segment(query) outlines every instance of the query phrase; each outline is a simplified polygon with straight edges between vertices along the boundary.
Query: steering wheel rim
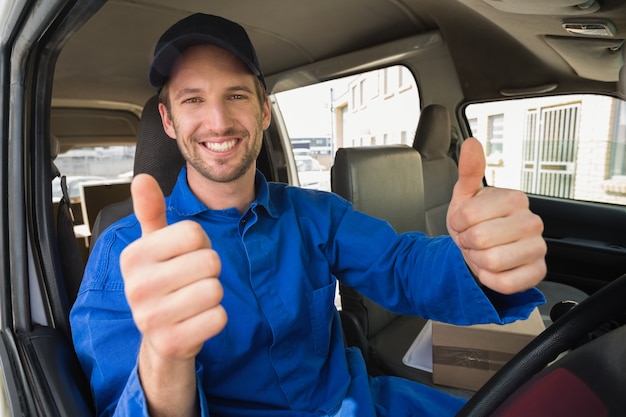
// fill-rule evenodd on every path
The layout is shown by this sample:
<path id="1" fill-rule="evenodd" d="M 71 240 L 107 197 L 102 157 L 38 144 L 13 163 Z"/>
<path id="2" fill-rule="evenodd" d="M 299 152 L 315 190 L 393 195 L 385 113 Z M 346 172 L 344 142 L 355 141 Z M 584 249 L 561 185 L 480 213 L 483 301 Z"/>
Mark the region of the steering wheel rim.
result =
<path id="1" fill-rule="evenodd" d="M 626 292 L 626 273 L 584 300 L 577 306 L 565 314 L 558 320 L 540 334 L 518 353 L 476 392 L 456 415 L 458 417 L 486 417 L 494 413 L 500 405 L 530 379 L 558 357 L 563 352 L 569 349 L 588 334 L 626 310 L 624 299 Z"/>

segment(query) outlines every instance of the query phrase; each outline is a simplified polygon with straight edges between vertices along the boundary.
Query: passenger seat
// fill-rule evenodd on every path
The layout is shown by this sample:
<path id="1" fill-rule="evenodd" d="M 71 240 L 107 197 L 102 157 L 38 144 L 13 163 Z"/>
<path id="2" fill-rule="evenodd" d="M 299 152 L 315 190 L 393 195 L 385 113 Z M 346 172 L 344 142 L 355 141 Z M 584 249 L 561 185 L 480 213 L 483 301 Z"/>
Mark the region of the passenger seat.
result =
<path id="1" fill-rule="evenodd" d="M 425 231 L 426 227 L 424 212 L 424 184 L 422 180 L 422 160 L 418 152 L 406 145 L 388 145 L 338 149 L 331 172 L 331 185 L 334 192 L 352 202 L 355 209 L 387 221 L 400 233 L 410 231 Z M 406 365 L 401 360 L 427 321 L 419 316 L 402 316 L 385 309 L 354 289 L 339 283 L 342 306 L 341 316 L 347 345 L 359 347 L 365 356 L 369 374 L 385 374 L 399 376 L 433 386 L 431 374 Z M 470 392 L 444 387 L 437 387 L 456 395 L 469 397 Z"/>
<path id="2" fill-rule="evenodd" d="M 424 201 L 426 228 L 426 233 L 430 236 L 436 236 L 448 234 L 446 223 L 447 212 L 453 188 L 458 178 L 458 171 L 456 163 L 449 154 L 451 142 L 451 127 L 449 114 L 446 108 L 437 104 L 432 104 L 422 108 L 414 140 L 413 146 L 420 154 L 422 161 L 424 188 Z"/>

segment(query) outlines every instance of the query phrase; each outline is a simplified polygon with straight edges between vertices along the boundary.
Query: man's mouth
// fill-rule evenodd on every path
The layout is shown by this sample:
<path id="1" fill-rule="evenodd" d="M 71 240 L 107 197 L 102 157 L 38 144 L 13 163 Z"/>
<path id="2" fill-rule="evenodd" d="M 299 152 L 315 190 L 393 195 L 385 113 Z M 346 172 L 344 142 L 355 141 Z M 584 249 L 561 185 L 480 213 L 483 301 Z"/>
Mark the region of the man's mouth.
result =
<path id="1" fill-rule="evenodd" d="M 229 140 L 222 142 L 205 142 L 203 143 L 205 147 L 211 151 L 216 152 L 226 152 L 232 149 L 237 144 L 238 140 L 236 139 L 231 139 L 233 140 Z"/>

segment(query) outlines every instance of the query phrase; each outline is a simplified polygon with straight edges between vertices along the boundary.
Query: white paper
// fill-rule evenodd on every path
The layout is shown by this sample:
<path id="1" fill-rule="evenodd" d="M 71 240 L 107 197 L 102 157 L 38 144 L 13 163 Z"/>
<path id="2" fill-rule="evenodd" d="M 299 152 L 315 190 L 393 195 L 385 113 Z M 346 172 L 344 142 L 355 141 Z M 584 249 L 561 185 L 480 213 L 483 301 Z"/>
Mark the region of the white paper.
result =
<path id="1" fill-rule="evenodd" d="M 408 366 L 432 373 L 432 321 L 428 320 L 408 350 L 403 358 L 403 363 Z"/>

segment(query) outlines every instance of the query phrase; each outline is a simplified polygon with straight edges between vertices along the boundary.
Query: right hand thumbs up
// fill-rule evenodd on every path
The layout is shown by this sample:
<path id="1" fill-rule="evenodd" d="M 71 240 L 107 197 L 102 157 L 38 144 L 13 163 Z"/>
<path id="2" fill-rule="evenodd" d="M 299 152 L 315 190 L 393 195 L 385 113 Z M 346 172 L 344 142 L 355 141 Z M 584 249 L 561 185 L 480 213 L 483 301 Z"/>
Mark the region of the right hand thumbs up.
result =
<path id="1" fill-rule="evenodd" d="M 134 178 L 131 188 L 134 210 L 142 231 L 142 236 L 125 248 L 120 257 L 120 266 L 124 282 L 126 297 L 136 324 L 142 335 L 142 354 L 151 353 L 162 359 L 171 360 L 193 360 L 205 341 L 219 333 L 227 323 L 226 313 L 221 304 L 223 289 L 218 278 L 221 272 L 221 260 L 212 248 L 210 240 L 199 223 L 192 221 L 183 221 L 167 226 L 165 200 L 156 179 L 144 173 Z"/>
<path id="2" fill-rule="evenodd" d="M 148 175 L 139 175 L 133 180 L 131 191 L 135 213 L 141 227 L 142 236 L 126 247 L 120 256 L 120 267 L 124 282 L 124 291 L 136 326 L 141 335 L 138 363 L 139 376 L 146 399 L 152 409 L 171 410 L 174 406 L 176 415 L 187 415 L 186 411 L 195 408 L 196 390 L 195 358 L 207 339 L 219 334 L 228 320 L 222 304 L 223 290 L 219 279 L 221 264 L 218 255 L 211 247 L 211 242 L 199 223 L 191 221 L 181 221 L 168 226 L 166 219 L 166 207 L 164 197 L 156 180 Z"/>
<path id="3" fill-rule="evenodd" d="M 163 228 L 167 226 L 165 202 L 163 194 L 157 181 L 151 176 L 147 174 L 139 174 L 133 180 L 131 186 L 131 192 L 133 203 L 133 208 L 136 216 L 140 223 L 142 231 L 142 235 L 147 235 L 155 231 Z"/>

